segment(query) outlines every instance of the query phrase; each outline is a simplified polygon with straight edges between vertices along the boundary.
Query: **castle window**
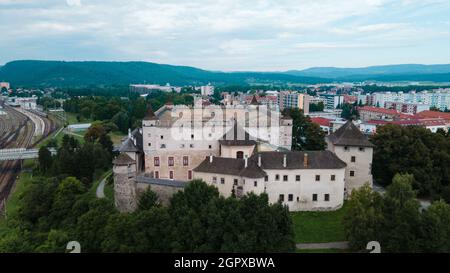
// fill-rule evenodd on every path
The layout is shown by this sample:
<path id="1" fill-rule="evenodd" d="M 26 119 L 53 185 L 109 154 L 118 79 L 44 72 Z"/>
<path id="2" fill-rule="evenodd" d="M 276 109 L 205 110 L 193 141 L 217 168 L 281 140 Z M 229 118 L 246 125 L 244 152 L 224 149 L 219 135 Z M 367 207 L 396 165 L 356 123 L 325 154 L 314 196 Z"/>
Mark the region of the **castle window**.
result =
<path id="1" fill-rule="evenodd" d="M 236 158 L 239 159 L 243 159 L 244 157 L 244 152 L 242 151 L 238 151 L 236 154 Z"/>
<path id="2" fill-rule="evenodd" d="M 325 194 L 324 197 L 324 201 L 330 201 L 330 195 L 329 194 Z"/>
<path id="3" fill-rule="evenodd" d="M 320 175 L 316 175 L 315 177 L 315 181 L 320 181 Z"/>
<path id="4" fill-rule="evenodd" d="M 335 175 L 331 175 L 331 181 L 335 181 L 336 180 L 336 176 Z"/>
<path id="5" fill-rule="evenodd" d="M 212 179 L 212 183 L 215 184 L 217 184 L 217 177 L 213 177 Z"/>
<path id="6" fill-rule="evenodd" d="M 364 152 L 365 150 L 365 148 L 363 147 L 359 147 L 359 151 Z"/>
<path id="7" fill-rule="evenodd" d="M 188 166 L 189 164 L 189 157 L 187 156 L 183 156 L 183 166 Z"/>
<path id="8" fill-rule="evenodd" d="M 194 139 L 194 134 L 192 134 L 191 137 L 191 139 Z"/>
<path id="9" fill-rule="evenodd" d="M 346 151 L 350 150 L 349 149 L 349 147 L 345 146 L 344 149 Z"/>
<path id="10" fill-rule="evenodd" d="M 209 145 L 209 149 L 212 149 L 212 145 Z"/>
<path id="11" fill-rule="evenodd" d="M 288 200 L 289 202 L 293 201 L 293 194 L 289 194 L 288 196 Z"/>
<path id="12" fill-rule="evenodd" d="M 160 162 L 159 157 L 154 157 L 154 165 L 155 167 L 159 167 L 160 166 Z"/>
<path id="13" fill-rule="evenodd" d="M 190 148 L 194 148 L 194 144 L 190 144 Z"/>
<path id="14" fill-rule="evenodd" d="M 221 184 L 225 184 L 225 178 L 221 178 Z"/>
<path id="15" fill-rule="evenodd" d="M 284 175 L 283 177 L 283 181 L 286 181 L 284 182 L 288 181 L 288 175 Z"/>
<path id="16" fill-rule="evenodd" d="M 174 172 L 172 171 L 169 172 L 169 177 L 170 179 L 174 179 Z"/>
<path id="17" fill-rule="evenodd" d="M 356 162 L 356 157 L 354 156 L 351 157 L 351 162 Z"/>
<path id="18" fill-rule="evenodd" d="M 158 179 L 159 179 L 159 171 L 155 171 L 155 178 Z"/>
<path id="19" fill-rule="evenodd" d="M 280 178 L 279 174 L 276 174 L 275 176 L 275 180 L 278 181 L 280 180 Z"/>
<path id="20" fill-rule="evenodd" d="M 355 171 L 350 171 L 350 176 L 353 177 L 355 176 Z"/>
<path id="21" fill-rule="evenodd" d="M 237 186 L 238 184 L 238 179 L 234 179 L 234 185 Z"/>
<path id="22" fill-rule="evenodd" d="M 162 135 L 159 137 L 162 139 L 164 139 L 164 136 Z"/>
<path id="23" fill-rule="evenodd" d="M 190 169 L 188 172 L 188 180 L 192 180 L 192 172 Z"/>
<path id="24" fill-rule="evenodd" d="M 314 202 L 317 201 L 317 194 L 313 194 L 312 198 L 312 202 L 313 200 Z"/>
<path id="25" fill-rule="evenodd" d="M 168 166 L 174 166 L 174 157 L 169 157 L 168 160 Z"/>
<path id="26" fill-rule="evenodd" d="M 166 145 L 165 144 L 161 144 L 160 148 L 162 149 L 166 148 Z"/>
<path id="27" fill-rule="evenodd" d="M 265 182 L 268 182 L 268 178 L 270 177 L 266 176 L 265 177 Z"/>
<path id="28" fill-rule="evenodd" d="M 149 148 L 151 145 L 151 143 L 148 143 Z"/>
<path id="29" fill-rule="evenodd" d="M 296 181 L 300 181 L 300 177 L 301 179 L 300 175 L 296 175 Z"/>
<path id="30" fill-rule="evenodd" d="M 284 194 L 280 194 L 279 197 L 279 201 L 284 202 Z"/>
<path id="31" fill-rule="evenodd" d="M 257 183 L 258 185 L 257 181 L 254 181 L 254 187 L 257 187 Z"/>

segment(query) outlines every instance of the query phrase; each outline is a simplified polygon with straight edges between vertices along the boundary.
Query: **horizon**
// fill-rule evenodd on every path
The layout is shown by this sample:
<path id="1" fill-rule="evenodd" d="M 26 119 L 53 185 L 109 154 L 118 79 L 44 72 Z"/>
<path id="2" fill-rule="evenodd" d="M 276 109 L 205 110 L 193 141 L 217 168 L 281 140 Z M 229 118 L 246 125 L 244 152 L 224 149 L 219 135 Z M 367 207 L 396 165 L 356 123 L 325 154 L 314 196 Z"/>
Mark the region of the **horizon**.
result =
<path id="1" fill-rule="evenodd" d="M 269 71 L 247 70 L 212 70 L 201 67 L 186 65 L 166 63 L 158 63 L 149 61 L 129 60 L 125 60 L 121 61 L 113 60 L 109 61 L 103 60 L 59 60 L 51 59 L 47 60 L 33 59 L 22 59 L 18 60 L 12 60 L 6 63 L 0 64 L 0 68 L 11 62 L 30 61 L 55 62 L 88 62 L 111 63 L 130 63 L 134 62 L 139 63 L 153 63 L 158 65 L 179 66 L 191 67 L 194 68 L 212 72 L 222 72 L 226 73 L 241 72 L 246 72 L 269 73 L 280 73 L 292 71 L 301 71 L 311 69 L 322 68 L 345 69 L 361 69 L 373 67 L 378 67 L 401 66 L 417 65 L 424 66 L 439 66 L 450 65 L 450 63 L 433 63 L 429 64 L 419 63 L 403 63 L 387 64 L 353 67 L 331 66 L 314 66 L 308 67 L 301 69 L 277 70 Z"/>
<path id="2" fill-rule="evenodd" d="M 249 71 L 273 72 L 320 67 L 356 68 L 373 66 L 403 64 L 423 64 L 450 63 L 450 53 L 447 49 L 450 42 L 449 20 L 450 2 L 442 0 L 401 0 L 353 0 L 341 1 L 337 10 L 335 1 L 262 1 L 255 3 L 232 1 L 221 1 L 195 0 L 188 3 L 176 0 L 166 1 L 129 1 L 125 7 L 121 1 L 79 0 L 45 0 L 38 3 L 27 0 L 12 1 L 0 0 L 0 27 L 4 40 L 0 45 L 0 52 L 9 52 L 0 56 L 0 64 L 16 60 L 69 60 L 78 61 L 98 59 L 117 62 L 130 60 L 196 67 L 206 70 L 230 72 Z"/>

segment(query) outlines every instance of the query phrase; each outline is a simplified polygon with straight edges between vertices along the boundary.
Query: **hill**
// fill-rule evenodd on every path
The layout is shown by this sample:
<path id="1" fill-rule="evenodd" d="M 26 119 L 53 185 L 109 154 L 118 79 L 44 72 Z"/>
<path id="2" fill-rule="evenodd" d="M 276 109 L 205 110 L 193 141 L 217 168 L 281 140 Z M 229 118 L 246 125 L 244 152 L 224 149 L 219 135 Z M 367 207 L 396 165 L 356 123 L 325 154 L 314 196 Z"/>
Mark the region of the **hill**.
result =
<path id="1" fill-rule="evenodd" d="M 450 64 L 431 65 L 411 64 L 402 64 L 398 65 L 373 66 L 360 68 L 347 68 L 325 67 L 318 67 L 301 70 L 292 70 L 284 73 L 297 76 L 316 77 L 332 79 L 338 81 L 362 81 L 367 80 L 390 81 L 423 81 L 450 82 Z"/>
<path id="2" fill-rule="evenodd" d="M 281 73 L 235 72 L 226 73 L 224 72 L 214 72 L 186 66 L 178 66 L 152 63 L 148 62 L 75 62 L 53 61 L 31 61 L 25 60 L 9 62 L 0 68 L 0 80 L 8 81 L 14 86 L 32 86 L 55 87 L 101 85 L 126 85 L 134 83 L 146 83 L 179 85 L 198 84 L 204 84 L 211 83 L 216 85 L 227 84 L 272 83 L 301 83 L 310 84 L 322 82 L 330 82 L 330 80 L 313 77 L 292 75 Z"/>

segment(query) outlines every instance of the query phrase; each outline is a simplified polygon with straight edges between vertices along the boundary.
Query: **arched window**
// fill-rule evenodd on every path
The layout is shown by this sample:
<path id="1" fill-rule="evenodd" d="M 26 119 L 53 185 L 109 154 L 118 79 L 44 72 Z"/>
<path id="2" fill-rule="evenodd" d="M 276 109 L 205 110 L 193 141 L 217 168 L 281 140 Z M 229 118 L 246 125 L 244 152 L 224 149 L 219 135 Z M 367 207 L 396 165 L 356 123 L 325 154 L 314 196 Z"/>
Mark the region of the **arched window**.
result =
<path id="1" fill-rule="evenodd" d="M 245 158 L 244 157 L 244 152 L 242 151 L 238 151 L 236 154 L 236 158 L 241 159 Z"/>

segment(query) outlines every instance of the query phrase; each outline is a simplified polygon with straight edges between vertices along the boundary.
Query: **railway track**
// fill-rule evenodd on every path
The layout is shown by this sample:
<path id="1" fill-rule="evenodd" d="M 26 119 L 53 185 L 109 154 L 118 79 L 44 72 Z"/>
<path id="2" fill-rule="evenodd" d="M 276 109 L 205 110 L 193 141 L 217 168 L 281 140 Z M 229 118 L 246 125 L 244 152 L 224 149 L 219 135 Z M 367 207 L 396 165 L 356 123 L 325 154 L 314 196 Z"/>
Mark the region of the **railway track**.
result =
<path id="1" fill-rule="evenodd" d="M 7 110 L 11 119 L 7 122 L 0 122 L 0 149 L 9 148 L 29 148 L 34 147 L 55 131 L 57 128 L 57 124 L 52 120 L 45 117 L 41 117 L 45 123 L 44 134 L 39 139 L 35 140 L 34 135 L 36 128 L 35 124 L 24 114 L 9 107 L 5 107 L 4 110 Z M 2 211 L 4 203 L 2 201 L 8 198 L 14 186 L 17 177 L 21 170 L 21 161 L 7 161 L 5 162 L 0 162 L 0 211 Z"/>

